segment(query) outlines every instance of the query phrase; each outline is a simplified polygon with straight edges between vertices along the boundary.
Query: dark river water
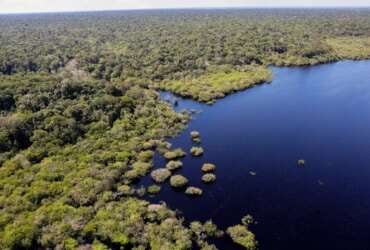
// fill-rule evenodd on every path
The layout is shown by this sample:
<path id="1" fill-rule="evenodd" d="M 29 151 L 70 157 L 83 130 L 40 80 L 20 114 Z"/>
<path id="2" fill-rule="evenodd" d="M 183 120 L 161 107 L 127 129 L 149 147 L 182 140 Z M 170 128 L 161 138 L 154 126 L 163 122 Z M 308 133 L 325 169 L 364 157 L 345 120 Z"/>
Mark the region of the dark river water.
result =
<path id="1" fill-rule="evenodd" d="M 204 191 L 203 196 L 196 198 L 190 198 L 183 193 L 174 191 L 167 183 L 163 185 L 161 193 L 150 200 L 156 202 L 163 200 L 173 209 L 179 209 L 187 221 L 197 220 L 204 221 L 211 219 L 222 229 L 239 223 L 243 215 L 250 214 L 259 222 L 251 228 L 259 242 L 259 248 L 263 250 L 370 250 L 370 61 L 345 61 L 332 64 L 301 68 L 273 68 L 274 78 L 272 83 L 258 86 L 229 96 L 219 101 L 211 107 L 189 100 L 180 99 L 178 109 L 195 109 L 203 111 L 195 115 L 188 128 L 179 136 L 170 140 L 174 147 L 180 147 L 189 152 L 192 145 L 189 134 L 192 130 L 200 131 L 205 155 L 200 158 L 184 157 L 184 168 L 178 172 L 190 179 L 190 185 L 201 187 Z M 214 184 L 206 185 L 201 182 L 201 165 L 206 162 L 217 164 L 217 180 Z M 219 249 L 241 249 L 227 238 L 215 241 Z M 165 161 L 157 156 L 155 160 L 155 167 L 164 167 Z M 297 164 L 298 159 L 304 159 L 307 164 L 302 167 Z M 150 184 L 151 180 L 147 177 L 142 184 Z M 255 176 L 250 175 L 250 171 L 256 172 Z M 162 92 L 162 96 L 171 95 Z"/>

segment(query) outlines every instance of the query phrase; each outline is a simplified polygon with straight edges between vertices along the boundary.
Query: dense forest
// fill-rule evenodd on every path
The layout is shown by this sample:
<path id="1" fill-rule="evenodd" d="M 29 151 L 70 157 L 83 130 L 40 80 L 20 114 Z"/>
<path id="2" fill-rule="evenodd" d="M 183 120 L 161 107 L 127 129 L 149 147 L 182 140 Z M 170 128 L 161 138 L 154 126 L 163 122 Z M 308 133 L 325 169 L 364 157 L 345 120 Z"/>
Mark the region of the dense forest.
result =
<path id="1" fill-rule="evenodd" d="M 0 15 L 0 245 L 4 249 L 129 249 L 216 249 L 208 240 L 223 234 L 212 222 L 186 222 L 164 204 L 150 204 L 142 198 L 149 187 L 136 187 L 136 181 L 149 173 L 153 167 L 152 156 L 157 152 L 163 155 L 172 150 L 166 139 L 179 133 L 191 118 L 191 114 L 185 111 L 176 113 L 169 104 L 161 100 L 157 90 L 162 89 L 209 103 L 230 93 L 271 80 L 269 65 L 288 66 L 312 65 L 346 59 L 370 59 L 370 9 L 280 10 L 253 10 L 231 9 L 225 10 L 119 11 L 111 12 L 56 14 Z M 236 243 L 255 250 L 257 242 L 247 226 L 253 221 L 247 215 L 241 224 L 225 230 Z"/>

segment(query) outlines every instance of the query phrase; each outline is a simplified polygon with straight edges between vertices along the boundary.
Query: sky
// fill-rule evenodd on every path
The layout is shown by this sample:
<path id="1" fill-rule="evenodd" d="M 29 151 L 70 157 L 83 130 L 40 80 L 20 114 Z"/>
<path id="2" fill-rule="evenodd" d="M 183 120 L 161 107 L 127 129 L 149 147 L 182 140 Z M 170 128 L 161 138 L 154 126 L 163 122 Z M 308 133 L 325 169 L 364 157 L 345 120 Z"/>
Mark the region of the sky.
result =
<path id="1" fill-rule="evenodd" d="M 195 8 L 218 7 L 331 7 L 350 7 L 363 6 L 370 7 L 370 0 L 263 0 L 265 1 L 257 0 L 0 0 L 0 13 L 16 13 L 39 12 L 53 12 L 76 11 L 110 10 L 131 9 L 145 9 L 168 8 Z"/>

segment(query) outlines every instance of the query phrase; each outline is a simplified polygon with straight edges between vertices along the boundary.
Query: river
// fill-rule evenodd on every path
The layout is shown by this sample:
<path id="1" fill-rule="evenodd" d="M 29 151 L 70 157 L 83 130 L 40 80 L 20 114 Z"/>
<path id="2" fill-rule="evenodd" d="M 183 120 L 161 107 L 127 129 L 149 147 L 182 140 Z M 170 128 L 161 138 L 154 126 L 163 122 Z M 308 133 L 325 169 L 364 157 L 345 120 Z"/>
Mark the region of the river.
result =
<path id="1" fill-rule="evenodd" d="M 190 185 L 201 187 L 204 192 L 200 198 L 191 198 L 170 188 L 168 183 L 163 185 L 161 193 L 149 200 L 156 202 L 163 200 L 173 209 L 179 209 L 187 221 L 212 219 L 222 229 L 239 223 L 241 218 L 247 214 L 252 215 L 258 223 L 250 228 L 256 235 L 261 250 L 330 250 L 341 250 L 370 249 L 370 61 L 345 61 L 336 63 L 309 67 L 273 68 L 274 80 L 269 84 L 264 84 L 229 96 L 210 106 L 186 99 L 180 99 L 176 109 L 194 109 L 201 110 L 200 114 L 195 114 L 187 129 L 177 137 L 170 140 L 174 147 L 180 147 L 189 152 L 192 145 L 189 134 L 193 129 L 201 132 L 202 146 L 205 151 L 204 156 L 199 158 L 188 156 L 183 159 L 184 167 L 178 172 L 190 179 Z M 200 181 L 202 174 L 200 167 L 206 162 L 217 164 L 217 179 L 214 184 L 206 185 Z M 227 238 L 215 241 L 219 249 L 240 249 Z M 164 167 L 165 163 L 161 157 L 155 156 L 155 167 Z M 304 159 L 306 163 L 303 167 L 297 165 L 298 159 Z M 150 176 L 141 182 L 146 185 L 151 184 Z M 162 96 L 167 96 L 172 94 L 162 92 Z"/>

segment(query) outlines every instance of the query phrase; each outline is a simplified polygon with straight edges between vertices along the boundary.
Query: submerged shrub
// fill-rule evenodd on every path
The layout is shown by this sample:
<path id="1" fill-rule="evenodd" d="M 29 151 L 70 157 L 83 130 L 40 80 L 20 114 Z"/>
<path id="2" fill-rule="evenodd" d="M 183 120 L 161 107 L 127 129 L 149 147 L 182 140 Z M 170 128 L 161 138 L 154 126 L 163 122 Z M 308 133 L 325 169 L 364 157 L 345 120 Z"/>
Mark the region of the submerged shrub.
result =
<path id="1" fill-rule="evenodd" d="M 166 168 L 163 168 L 159 169 L 152 171 L 151 176 L 154 181 L 158 183 L 161 183 L 165 181 L 171 176 L 171 172 L 167 169 Z"/>
<path id="2" fill-rule="evenodd" d="M 197 131 L 192 131 L 190 134 L 193 142 L 198 143 L 202 142 L 201 141 L 200 137 L 200 133 Z"/>
<path id="3" fill-rule="evenodd" d="M 206 172 L 211 172 L 215 170 L 216 168 L 217 167 L 213 164 L 209 163 L 205 163 L 204 165 L 203 163 L 202 170 L 202 171 L 208 173 Z"/>
<path id="4" fill-rule="evenodd" d="M 202 147 L 192 147 L 190 151 L 192 155 L 197 157 L 203 155 L 204 151 Z"/>
<path id="5" fill-rule="evenodd" d="M 256 176 L 258 174 L 256 172 L 252 171 L 251 171 L 248 173 L 252 176 Z"/>
<path id="6" fill-rule="evenodd" d="M 160 186 L 156 185 L 152 185 L 147 188 L 147 192 L 150 194 L 156 194 L 160 192 L 161 188 Z"/>
<path id="7" fill-rule="evenodd" d="M 188 179 L 181 175 L 175 175 L 170 178 L 170 184 L 172 187 L 176 187 L 176 188 L 185 186 L 186 184 L 187 186 L 188 180 Z"/>
<path id="8" fill-rule="evenodd" d="M 216 175 L 212 174 L 208 173 L 210 174 L 207 174 L 203 175 L 202 180 L 203 182 L 208 183 L 214 182 L 216 179 Z"/>
<path id="9" fill-rule="evenodd" d="M 166 164 L 166 168 L 172 171 L 175 170 L 176 170 L 182 167 L 183 165 L 184 164 L 180 161 L 172 161 L 174 160 L 170 161 Z"/>
<path id="10" fill-rule="evenodd" d="M 255 250 L 257 245 L 254 234 L 248 230 L 248 228 L 242 225 L 235 225 L 237 226 L 229 227 L 227 230 L 227 232 L 234 242 L 240 245 L 249 250 Z"/>
<path id="11" fill-rule="evenodd" d="M 195 187 L 188 187 L 185 192 L 186 194 L 191 195 L 198 196 L 202 195 L 203 191 L 199 188 Z"/>
<path id="12" fill-rule="evenodd" d="M 144 186 L 142 186 L 140 187 L 135 190 L 136 194 L 140 197 L 142 197 L 146 194 L 146 190 Z"/>
<path id="13" fill-rule="evenodd" d="M 200 132 L 196 131 L 192 131 L 190 134 L 192 139 L 197 138 L 201 137 L 200 136 Z"/>
<path id="14" fill-rule="evenodd" d="M 199 144 L 201 143 L 201 139 L 199 138 L 194 138 L 192 139 L 194 143 Z"/>
<path id="15" fill-rule="evenodd" d="M 299 161 L 298 159 L 298 165 L 300 166 L 304 166 L 306 163 L 304 159 L 300 159 Z"/>
<path id="16" fill-rule="evenodd" d="M 247 215 L 242 219 L 242 223 L 243 224 L 230 227 L 227 229 L 227 233 L 231 238 L 234 242 L 244 247 L 245 249 L 250 250 L 256 250 L 257 248 L 257 240 L 256 242 L 255 236 L 248 228 L 251 223 L 253 223 L 253 219 L 251 216 Z"/>
<path id="17" fill-rule="evenodd" d="M 208 220 L 210 221 L 206 221 L 203 226 L 204 230 L 208 237 L 215 237 L 219 238 L 223 236 L 224 234 L 224 232 L 222 230 L 218 229 L 216 225 L 211 221 L 213 220 Z"/>
<path id="18" fill-rule="evenodd" d="M 168 160 L 174 160 L 185 156 L 187 154 L 180 148 L 176 149 L 172 151 L 169 151 L 164 154 L 164 157 Z"/>

